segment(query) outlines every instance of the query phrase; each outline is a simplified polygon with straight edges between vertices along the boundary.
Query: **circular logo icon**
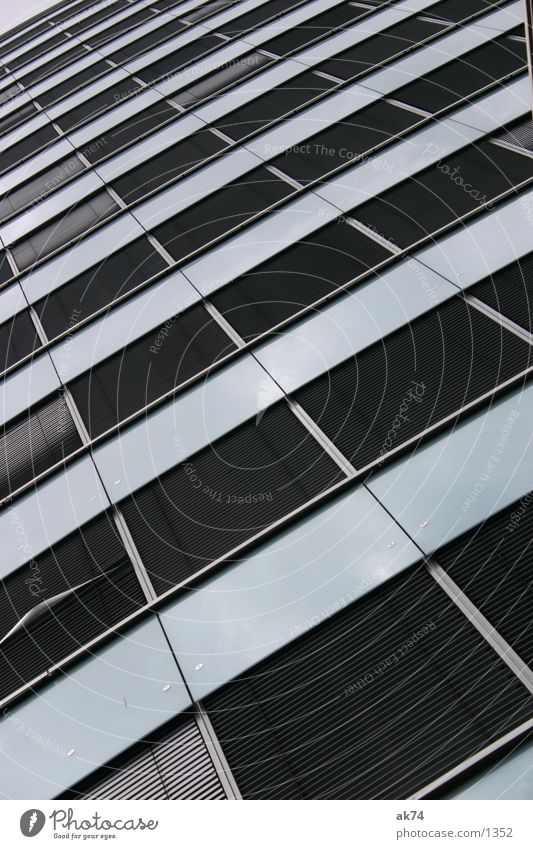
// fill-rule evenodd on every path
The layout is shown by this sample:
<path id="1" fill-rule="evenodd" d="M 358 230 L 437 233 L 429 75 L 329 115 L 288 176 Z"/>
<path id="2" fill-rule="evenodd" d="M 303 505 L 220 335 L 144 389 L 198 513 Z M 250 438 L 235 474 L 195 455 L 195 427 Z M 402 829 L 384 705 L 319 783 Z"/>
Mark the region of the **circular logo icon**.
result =
<path id="1" fill-rule="evenodd" d="M 46 821 L 45 813 L 37 809 L 30 809 L 22 814 L 20 821 L 20 828 L 23 835 L 27 837 L 33 837 L 40 833 L 44 826 Z"/>

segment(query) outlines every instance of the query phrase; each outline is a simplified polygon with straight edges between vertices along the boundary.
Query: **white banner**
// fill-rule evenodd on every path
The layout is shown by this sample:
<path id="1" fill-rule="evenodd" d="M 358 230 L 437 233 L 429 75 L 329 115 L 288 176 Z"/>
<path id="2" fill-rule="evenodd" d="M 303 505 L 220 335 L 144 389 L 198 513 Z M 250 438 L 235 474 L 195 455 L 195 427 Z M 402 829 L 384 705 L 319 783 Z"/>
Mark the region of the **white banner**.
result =
<path id="1" fill-rule="evenodd" d="M 5 801 L 0 804 L 2 847 L 45 847 L 66 844 L 126 847 L 209 846 L 236 849 L 284 849 L 295 846 L 311 849 L 352 849 L 385 849 L 415 847 L 426 849 L 442 847 L 507 847 L 511 849 L 533 849 L 532 803 L 517 801 L 463 801 L 393 802 L 389 801 L 263 802 L 217 802 L 85 801 L 51 802 Z"/>

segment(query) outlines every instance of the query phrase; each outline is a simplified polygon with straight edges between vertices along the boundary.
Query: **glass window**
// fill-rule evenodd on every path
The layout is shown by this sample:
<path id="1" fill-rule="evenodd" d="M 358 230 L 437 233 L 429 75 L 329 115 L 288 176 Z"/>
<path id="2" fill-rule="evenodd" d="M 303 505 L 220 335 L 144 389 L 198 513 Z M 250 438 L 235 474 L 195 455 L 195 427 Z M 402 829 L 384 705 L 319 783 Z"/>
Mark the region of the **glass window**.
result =
<path id="1" fill-rule="evenodd" d="M 293 414 L 285 403 L 281 402 L 190 458 L 120 504 L 137 547 L 157 592 L 162 593 L 243 542 L 339 480 L 343 474 Z"/>
<path id="2" fill-rule="evenodd" d="M 370 489 L 413 538 L 424 552 L 429 554 L 527 493 L 531 487 L 533 460 L 530 426 L 533 400 L 533 387 L 528 386 L 494 402 L 488 410 L 470 417 L 418 449 L 408 457 L 373 475 L 368 484 Z"/>
<path id="3" fill-rule="evenodd" d="M 171 94 L 174 102 L 185 108 L 199 102 L 212 95 L 216 94 L 232 83 L 242 80 L 263 66 L 271 63 L 271 58 L 260 53 L 255 52 L 237 59 L 215 71 L 211 72 L 206 79 L 186 88 L 178 90 L 176 94 Z"/>
<path id="4" fill-rule="evenodd" d="M 3 170 L 18 164 L 24 159 L 34 154 L 45 145 L 58 137 L 58 132 L 49 122 L 29 135 L 23 138 L 0 153 L 0 168 Z"/>
<path id="5" fill-rule="evenodd" d="M 140 91 L 138 83 L 128 76 L 117 83 L 89 97 L 79 105 L 53 118 L 57 124 L 64 132 L 68 132 L 82 122 L 95 118 L 101 112 L 108 109 L 124 99 L 136 94 Z"/>
<path id="6" fill-rule="evenodd" d="M 85 167 L 77 156 L 75 155 L 61 159 L 52 166 L 41 172 L 36 176 L 7 192 L 0 198 L 0 221 L 23 209 L 30 204 L 33 206 L 37 204 L 58 187 L 75 175 L 83 171 Z"/>
<path id="7" fill-rule="evenodd" d="M 40 346 L 40 341 L 35 327 L 28 311 L 23 310 L 10 319 L 0 324 L 0 371 L 3 371 L 33 351 Z"/>
<path id="8" fill-rule="evenodd" d="M 140 10 L 129 15 L 116 23 L 106 27 L 96 34 L 84 39 L 85 43 L 89 45 L 93 49 L 102 45 L 128 31 L 133 29 L 145 21 L 154 17 L 154 11 L 149 8 L 141 8 Z"/>
<path id="9" fill-rule="evenodd" d="M 382 584 L 419 560 L 420 554 L 416 547 L 363 486 L 358 488 L 314 511 L 260 546 L 231 566 L 196 586 L 194 591 L 168 604 L 160 613 L 162 625 L 178 658 L 181 669 L 195 699 L 200 699 L 263 659 Z M 201 672 L 196 668 L 199 663 L 204 664 Z"/>
<path id="10" fill-rule="evenodd" d="M 13 257 L 20 271 L 27 270 L 36 262 L 78 236 L 85 234 L 88 229 L 107 218 L 119 209 L 116 203 L 106 191 L 102 191 L 83 201 L 54 221 L 35 231 L 31 236 L 18 242 L 11 248 Z"/>
<path id="11" fill-rule="evenodd" d="M 318 76 L 310 72 L 305 72 L 281 84 L 228 113 L 219 118 L 216 122 L 216 126 L 233 139 L 239 140 L 279 118 L 290 113 L 299 107 L 311 101 L 325 91 L 335 86 L 334 82 Z"/>
<path id="12" fill-rule="evenodd" d="M 66 79 L 54 86 L 42 92 L 35 95 L 35 99 L 43 109 L 60 99 L 67 96 L 78 89 L 111 71 L 111 66 L 103 60 L 99 60 L 77 72 L 73 73 Z"/>
<path id="13" fill-rule="evenodd" d="M 102 308 L 112 303 L 116 299 L 169 266 L 145 237 L 140 237 L 119 250 L 111 253 L 100 262 L 68 281 L 63 285 L 35 303 L 35 308 L 49 338 L 53 338 L 63 332 L 73 327 L 82 320 Z M 28 284 L 31 289 L 31 277 Z"/>
<path id="14" fill-rule="evenodd" d="M 157 61 L 135 71 L 135 75 L 147 83 L 152 83 L 161 77 L 170 75 L 180 68 L 196 59 L 215 48 L 223 46 L 224 43 L 221 38 L 215 35 L 208 34 L 197 38 L 195 40 L 183 45 Z"/>
<path id="15" fill-rule="evenodd" d="M 201 305 L 197 305 L 179 314 L 173 316 L 163 324 L 68 384 L 83 420 L 92 438 L 112 427 L 200 371 L 212 365 L 220 357 L 236 349 L 234 343 Z"/>
<path id="16" fill-rule="evenodd" d="M 188 254 L 236 227 L 280 200 L 287 197 L 294 192 L 294 187 L 272 174 L 264 167 L 260 166 L 221 188 L 216 193 L 200 201 L 153 230 L 155 236 L 164 246 L 175 260 L 180 260 Z"/>
<path id="17" fill-rule="evenodd" d="M 302 23 L 292 27 L 269 41 L 261 43 L 262 49 L 280 56 L 285 55 L 303 47 L 307 44 L 326 36 L 352 23 L 368 12 L 367 8 L 358 8 L 348 3 L 342 3 L 320 14 L 307 19 Z"/>
<path id="18" fill-rule="evenodd" d="M 533 329 L 533 305 L 530 301 L 533 290 L 533 252 L 525 257 L 503 268 L 470 289 L 469 294 L 481 300 L 503 315 L 532 333 Z"/>
<path id="19" fill-rule="evenodd" d="M 128 61 L 167 40 L 179 34 L 187 28 L 187 24 L 182 20 L 175 18 L 156 28 L 116 50 L 110 53 L 108 58 L 118 64 L 123 64 Z"/>
<path id="20" fill-rule="evenodd" d="M 97 652 L 4 715 L 0 724 L 0 752 L 9 769 L 2 770 L 0 793 L 4 798 L 53 798 L 62 796 L 62 791 L 71 786 L 177 714 L 190 707 L 190 700 L 180 679 L 177 667 L 157 619 L 153 617 Z M 50 745 L 36 745 L 33 735 L 40 739 L 49 741 Z M 28 728 L 32 728 L 33 736 L 26 734 Z"/>

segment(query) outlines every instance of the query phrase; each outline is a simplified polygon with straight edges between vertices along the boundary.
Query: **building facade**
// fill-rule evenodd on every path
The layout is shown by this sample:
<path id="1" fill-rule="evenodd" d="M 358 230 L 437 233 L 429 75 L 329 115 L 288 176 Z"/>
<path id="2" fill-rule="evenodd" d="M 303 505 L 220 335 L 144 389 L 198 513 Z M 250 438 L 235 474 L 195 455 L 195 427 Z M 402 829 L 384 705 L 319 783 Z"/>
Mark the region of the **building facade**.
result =
<path id="1" fill-rule="evenodd" d="M 83 0 L 59 4 L 0 38 L 0 316 L 1 398 L 0 793 L 2 798 L 283 799 L 532 798 L 533 660 L 531 378 L 533 247 L 533 133 L 523 3 L 480 0 L 213 0 Z"/>

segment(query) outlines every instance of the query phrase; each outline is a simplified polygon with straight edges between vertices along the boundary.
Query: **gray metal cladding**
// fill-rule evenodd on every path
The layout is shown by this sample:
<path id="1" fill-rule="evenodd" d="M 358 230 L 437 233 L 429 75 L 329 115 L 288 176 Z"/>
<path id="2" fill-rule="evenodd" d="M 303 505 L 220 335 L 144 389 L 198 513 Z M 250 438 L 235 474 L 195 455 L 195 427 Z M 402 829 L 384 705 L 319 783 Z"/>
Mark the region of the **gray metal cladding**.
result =
<path id="1" fill-rule="evenodd" d="M 36 329 L 32 321 L 28 311 L 23 311 L 0 325 L 0 371 L 4 371 L 16 362 L 34 351 L 40 344 Z"/>
<path id="2" fill-rule="evenodd" d="M 179 718 L 153 739 L 139 743 L 119 758 L 108 764 L 66 793 L 61 798 L 110 799 L 219 800 L 227 798 L 195 719 Z"/>
<path id="3" fill-rule="evenodd" d="M 335 86 L 335 82 L 307 71 L 280 85 L 275 89 L 266 92 L 250 102 L 231 112 L 214 123 L 217 127 L 233 139 L 238 140 L 242 139 L 249 134 L 258 130 L 275 120 L 308 103 L 325 91 Z"/>
<path id="4" fill-rule="evenodd" d="M 77 276 L 35 304 L 36 311 L 47 334 L 50 339 L 75 326 L 78 322 L 111 303 L 117 298 L 169 266 L 145 237 L 140 237 L 114 253 L 109 254 L 103 261 Z"/>
<path id="5" fill-rule="evenodd" d="M 213 294 L 210 300 L 246 341 L 266 331 L 297 312 L 391 256 L 387 249 L 360 231 L 343 222 L 332 222 L 305 239 L 295 243 L 285 250 Z"/>
<path id="6" fill-rule="evenodd" d="M 241 793 L 247 799 L 341 799 L 406 798 L 532 716 L 532 696 L 421 566 L 391 581 L 339 613 L 209 697 L 204 704 Z"/>
<path id="7" fill-rule="evenodd" d="M 476 49 L 394 92 L 394 98 L 405 103 L 430 112 L 436 112 L 451 105 L 460 99 L 469 96 L 509 74 L 527 66 L 526 45 L 506 37 L 501 37 Z"/>
<path id="8" fill-rule="evenodd" d="M 531 346 L 458 297 L 412 322 L 314 381 L 295 394 L 295 398 L 334 443 L 356 467 L 361 467 L 385 454 L 529 366 L 531 362 Z"/>
<path id="9" fill-rule="evenodd" d="M 30 269 L 36 262 L 77 237 L 84 235 L 87 230 L 106 219 L 119 209 L 115 201 L 107 191 L 102 190 L 68 210 L 61 216 L 36 230 L 27 237 L 21 239 L 11 248 L 13 258 L 19 270 L 24 271 Z"/>
<path id="10" fill-rule="evenodd" d="M 317 66 L 317 70 L 322 71 L 344 80 L 348 80 L 365 73 L 414 45 L 421 43 L 432 36 L 440 32 L 446 25 L 439 22 L 413 17 L 405 20 L 353 46 Z"/>
<path id="11" fill-rule="evenodd" d="M 400 247 L 405 248 L 459 219 L 506 191 L 533 177 L 533 160 L 529 158 L 486 141 L 482 141 L 477 145 L 466 148 L 454 155 L 448 156 L 391 189 L 356 208 L 353 214 L 361 222 Z"/>
<path id="12" fill-rule="evenodd" d="M 157 593 L 163 592 L 229 551 L 340 479 L 342 474 L 336 465 L 323 451 L 285 404 L 281 401 L 261 415 L 223 437 L 121 502 L 120 506 Z"/>
<path id="13" fill-rule="evenodd" d="M 125 202 L 130 204 L 170 182 L 182 173 L 195 166 L 211 156 L 227 147 L 227 143 L 208 129 L 199 131 L 145 162 L 137 165 L 130 171 L 116 180 L 112 181 L 110 185 Z"/>
<path id="14" fill-rule="evenodd" d="M 272 160 L 271 164 L 302 184 L 326 177 L 335 169 L 349 162 L 355 161 L 373 148 L 388 141 L 396 135 L 414 126 L 423 120 L 423 116 L 390 103 L 379 101 L 321 132 L 314 135 Z"/>
<path id="15" fill-rule="evenodd" d="M 159 337 L 160 328 L 156 328 L 112 357 L 94 367 L 90 371 L 68 384 L 90 437 L 94 437 L 117 424 L 200 371 L 214 364 L 219 357 L 226 355 L 236 348 L 234 343 L 201 305 L 197 305 L 176 316 L 172 317 L 164 336 Z"/>
<path id="16" fill-rule="evenodd" d="M 0 637 L 0 699 L 8 695 L 143 605 L 145 598 L 111 518 L 105 514 L 70 535 L 47 551 L 33 558 L 24 566 L 4 578 L 0 585 L 0 603 L 2 630 Z M 19 521 L 15 509 L 13 523 Z"/>
<path id="17" fill-rule="evenodd" d="M 265 167 L 260 166 L 219 189 L 215 192 L 154 229 L 153 233 L 175 260 L 180 260 L 190 253 L 249 220 L 278 201 L 288 197 L 296 191 L 293 186 L 270 172 Z"/>
<path id="18" fill-rule="evenodd" d="M 531 617 L 531 609 L 533 593 L 533 491 L 504 510 L 491 517 L 487 521 L 435 553 L 435 559 L 529 667 L 533 667 L 533 623 Z"/>
<path id="19" fill-rule="evenodd" d="M 81 441 L 63 393 L 60 393 L 0 428 L 0 498 L 3 498 L 53 465 L 60 462 L 73 451 L 81 446 Z"/>
<path id="20" fill-rule="evenodd" d="M 525 257 L 512 263 L 469 289 L 469 294 L 479 299 L 507 318 L 532 333 L 533 329 L 533 252 Z"/>

